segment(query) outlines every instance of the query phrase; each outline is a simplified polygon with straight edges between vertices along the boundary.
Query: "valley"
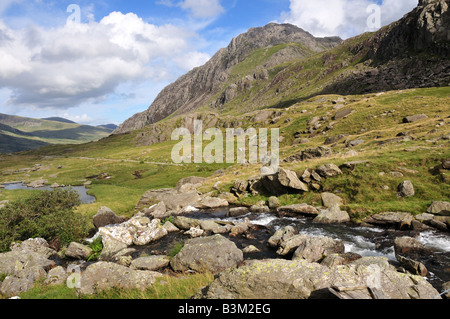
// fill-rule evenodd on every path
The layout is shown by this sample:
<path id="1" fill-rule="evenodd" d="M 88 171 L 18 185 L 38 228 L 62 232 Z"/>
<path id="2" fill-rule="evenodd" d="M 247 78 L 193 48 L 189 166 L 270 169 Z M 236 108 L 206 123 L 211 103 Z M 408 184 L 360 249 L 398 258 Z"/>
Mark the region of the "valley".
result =
<path id="1" fill-rule="evenodd" d="M 373 32 L 345 40 L 336 37 L 318 38 L 293 25 L 270 23 L 236 37 L 203 66 L 195 68 L 164 89 L 148 109 L 131 117 L 119 126 L 88 127 L 56 119 L 38 120 L 1 116 L 0 194 L 0 243 L 4 249 L 0 255 L 0 292 L 5 297 L 43 298 L 54 293 L 71 298 L 149 298 L 244 299 L 263 298 L 418 299 L 449 298 L 450 272 L 450 47 L 444 31 L 450 27 L 448 2 L 441 0 L 422 0 L 418 7 L 398 21 Z M 172 133 L 180 127 L 193 134 L 199 120 L 206 129 L 217 129 L 224 137 L 227 130 L 274 129 L 279 131 L 279 171 L 264 175 L 269 168 L 267 164 L 224 160 L 209 164 L 205 162 L 174 163 L 172 151 L 180 140 L 172 140 Z M 76 291 L 66 285 L 69 266 L 75 267 L 84 279 Z M 86 189 L 92 202 L 75 202 L 64 186 Z M 46 238 L 35 238 L 29 234 L 44 234 L 47 229 L 60 231 Z M 27 257 L 39 261 L 38 270 L 27 268 Z M 11 260 L 22 265 L 21 271 L 11 270 Z M 249 157 L 252 140 L 242 150 Z M 222 140 L 223 149 L 229 149 L 230 141 Z M 44 192 L 43 186 L 52 188 L 54 192 Z M 42 276 L 36 285 L 35 272 Z M 232 146 L 239 151 L 233 136 Z M 6 187 L 14 182 L 16 190 Z"/>

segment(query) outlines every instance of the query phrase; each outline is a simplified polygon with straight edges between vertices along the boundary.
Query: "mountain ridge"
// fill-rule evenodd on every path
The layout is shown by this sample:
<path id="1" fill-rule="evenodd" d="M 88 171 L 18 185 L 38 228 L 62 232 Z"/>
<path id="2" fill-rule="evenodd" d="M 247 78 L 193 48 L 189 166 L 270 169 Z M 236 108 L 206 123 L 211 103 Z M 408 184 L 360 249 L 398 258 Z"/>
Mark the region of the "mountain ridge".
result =
<path id="1" fill-rule="evenodd" d="M 112 134 L 120 134 L 138 130 L 167 118 L 199 110 L 222 113 L 231 109 L 238 109 L 243 114 L 257 109 L 287 107 L 303 99 L 321 94 L 357 94 L 418 87 L 446 86 L 450 84 L 450 33 L 445 35 L 445 31 L 450 29 L 450 11 L 446 0 L 421 0 L 416 8 L 401 19 L 373 33 L 365 33 L 344 41 L 337 38 L 326 38 L 319 40 L 300 28 L 288 24 L 280 25 L 272 23 L 260 28 L 253 28 L 232 40 L 228 47 L 218 51 L 214 57 L 203 66 L 195 69 L 181 77 L 175 82 L 163 89 L 149 109 L 132 117 L 120 125 Z M 271 70 L 260 65 L 252 70 L 258 72 L 239 75 L 243 78 L 230 82 L 230 76 L 233 71 L 247 61 L 254 53 L 263 48 L 267 50 L 291 43 L 296 31 L 303 42 L 313 41 L 306 47 L 312 51 L 284 56 Z M 277 29 L 282 30 L 283 37 L 273 35 L 272 41 L 259 41 L 259 47 L 242 45 L 246 40 L 251 39 L 256 42 L 261 39 L 259 32 Z M 280 48 L 270 58 L 288 48 Z"/>
<path id="2" fill-rule="evenodd" d="M 298 43 L 304 45 L 313 52 L 320 52 L 328 48 L 334 47 L 343 41 L 338 37 L 316 38 L 309 33 L 295 26 L 288 24 L 279 24 L 271 23 L 263 27 L 252 28 L 245 33 L 233 38 L 228 46 L 219 50 L 207 63 L 200 67 L 195 68 L 162 90 L 148 110 L 135 115 L 120 125 L 113 133 L 118 134 L 142 128 L 149 124 L 155 123 L 176 112 L 185 113 L 192 111 L 199 105 L 203 104 L 215 94 L 219 93 L 221 86 L 228 79 L 230 69 L 244 60 L 256 49 L 288 43 Z"/>
<path id="3" fill-rule="evenodd" d="M 114 129 L 105 127 L 97 127 L 77 124 L 77 123 L 60 118 L 53 118 L 53 120 L 43 119 L 37 119 L 4 114 L 0 113 L 0 153 L 7 153 L 31 150 L 51 144 L 73 144 L 84 143 L 97 140 L 109 136 Z"/>

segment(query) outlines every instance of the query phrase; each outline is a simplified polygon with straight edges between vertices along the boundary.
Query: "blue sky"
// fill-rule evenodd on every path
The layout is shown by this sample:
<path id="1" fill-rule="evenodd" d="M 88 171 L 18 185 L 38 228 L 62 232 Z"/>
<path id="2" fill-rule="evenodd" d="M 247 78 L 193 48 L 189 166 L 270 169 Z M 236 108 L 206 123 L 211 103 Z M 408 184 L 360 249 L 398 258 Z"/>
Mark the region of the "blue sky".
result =
<path id="1" fill-rule="evenodd" d="M 147 109 L 160 91 L 167 85 L 196 66 L 202 65 L 219 49 L 228 45 L 232 38 L 252 27 L 263 26 L 271 22 L 295 24 L 316 36 L 340 36 L 344 39 L 376 28 L 397 20 L 417 5 L 417 0 L 200 0 L 157 0 L 153 1 L 121 0 L 106 1 L 70 0 L 0 0 L 0 113 L 4 113 L 37 118 L 55 116 L 65 117 L 79 123 L 95 125 L 109 123 L 119 124 L 134 114 Z M 378 11 L 374 11 L 373 4 L 377 4 Z"/>

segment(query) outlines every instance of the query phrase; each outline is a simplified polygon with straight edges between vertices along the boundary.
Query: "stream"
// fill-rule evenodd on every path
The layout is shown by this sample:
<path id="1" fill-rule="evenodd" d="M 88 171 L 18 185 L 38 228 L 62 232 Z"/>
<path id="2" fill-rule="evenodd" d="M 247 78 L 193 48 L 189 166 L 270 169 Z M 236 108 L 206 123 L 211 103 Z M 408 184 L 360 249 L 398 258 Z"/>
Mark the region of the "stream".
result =
<path id="1" fill-rule="evenodd" d="M 432 285 L 440 291 L 443 283 L 450 281 L 450 234 L 437 231 L 429 231 L 421 232 L 409 230 L 403 231 L 373 227 L 319 224 L 313 223 L 311 219 L 306 217 L 296 218 L 283 217 L 279 218 L 275 213 L 263 214 L 251 214 L 235 218 L 225 216 L 229 209 L 218 209 L 220 210 L 202 211 L 191 213 L 188 217 L 199 219 L 209 219 L 227 221 L 242 221 L 246 218 L 250 219 L 253 224 L 258 225 L 260 229 L 252 234 L 254 238 L 236 238 L 230 237 L 241 249 L 249 245 L 253 245 L 260 249 L 260 253 L 246 255 L 245 258 L 257 259 L 272 258 L 280 258 L 272 248 L 267 247 L 266 243 L 276 230 L 289 225 L 293 226 L 301 233 L 311 236 L 325 236 L 340 240 L 344 243 L 346 253 L 350 252 L 358 254 L 363 257 L 376 256 L 385 256 L 394 264 L 398 266 L 394 250 L 394 238 L 405 236 L 413 237 L 432 251 L 431 256 L 424 256 L 420 261 L 427 267 L 429 274 L 427 278 Z"/>

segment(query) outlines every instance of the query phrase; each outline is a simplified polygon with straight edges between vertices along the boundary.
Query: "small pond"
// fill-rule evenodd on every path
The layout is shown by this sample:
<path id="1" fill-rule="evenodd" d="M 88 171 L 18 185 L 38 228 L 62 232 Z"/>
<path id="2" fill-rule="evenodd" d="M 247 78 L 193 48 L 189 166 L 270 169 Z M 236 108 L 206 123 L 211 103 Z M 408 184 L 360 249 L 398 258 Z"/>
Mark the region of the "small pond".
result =
<path id="1" fill-rule="evenodd" d="M 78 193 L 83 204 L 90 204 L 95 203 L 96 199 L 95 197 L 88 194 L 87 195 L 87 190 L 85 186 L 68 186 L 66 187 L 62 187 L 62 189 L 69 189 L 77 192 Z M 27 187 L 29 186 L 22 184 L 24 183 L 11 183 L 9 184 L 4 184 L 6 190 L 39 190 L 43 191 L 48 190 L 50 190 L 48 191 L 55 190 L 49 186 L 39 187 L 40 188 Z"/>

